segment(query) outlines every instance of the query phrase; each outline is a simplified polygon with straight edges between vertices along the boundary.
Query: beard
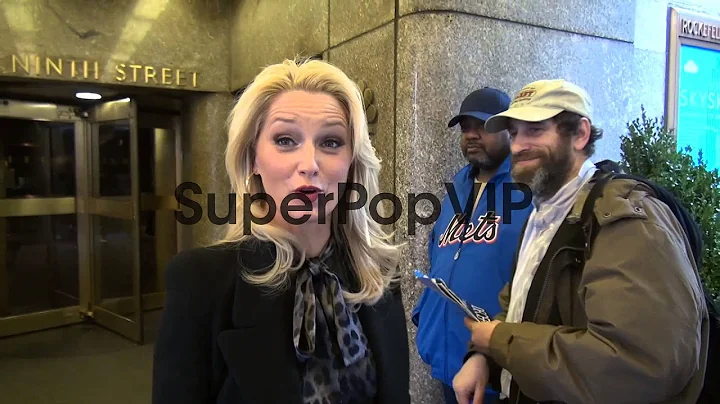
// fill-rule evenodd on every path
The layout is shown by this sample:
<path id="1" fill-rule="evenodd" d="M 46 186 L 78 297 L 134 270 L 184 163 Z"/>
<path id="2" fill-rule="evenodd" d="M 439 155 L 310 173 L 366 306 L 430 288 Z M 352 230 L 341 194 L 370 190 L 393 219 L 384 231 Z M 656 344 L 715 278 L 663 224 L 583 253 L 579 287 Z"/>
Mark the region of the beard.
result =
<path id="1" fill-rule="evenodd" d="M 465 145 L 462 150 L 464 156 L 468 162 L 476 168 L 485 171 L 494 171 L 500 166 L 507 157 L 510 152 L 510 148 L 509 144 L 504 144 L 494 151 L 490 151 L 480 144 L 473 143 L 472 146 L 478 148 L 478 150 L 470 154 L 468 152 L 468 145 Z"/>
<path id="2" fill-rule="evenodd" d="M 552 147 L 549 151 L 537 150 L 530 150 L 519 153 L 512 156 L 512 176 L 515 181 L 526 184 L 532 192 L 533 198 L 539 201 L 544 201 L 555 195 L 566 182 L 573 167 L 574 162 L 571 145 L 571 138 L 566 138 L 561 136 L 557 144 Z M 538 158 L 536 166 L 524 167 L 517 166 L 518 161 L 528 160 L 534 158 Z"/>

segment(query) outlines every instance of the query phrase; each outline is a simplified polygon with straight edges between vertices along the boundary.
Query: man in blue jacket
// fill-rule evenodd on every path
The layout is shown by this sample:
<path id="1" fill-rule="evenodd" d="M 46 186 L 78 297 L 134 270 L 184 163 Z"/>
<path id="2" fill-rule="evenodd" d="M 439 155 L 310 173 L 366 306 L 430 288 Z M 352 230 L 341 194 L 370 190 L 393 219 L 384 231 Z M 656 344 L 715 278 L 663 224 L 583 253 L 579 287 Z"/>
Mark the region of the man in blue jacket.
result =
<path id="1" fill-rule="evenodd" d="M 485 87 L 468 95 L 461 105 L 460 113 L 451 119 L 448 126 L 454 128 L 459 122 L 462 134 L 461 149 L 469 163 L 455 175 L 450 193 L 444 197 L 440 214 L 429 237 L 428 251 L 430 266 L 429 275 L 444 280 L 456 294 L 468 302 L 484 309 L 491 318 L 499 311 L 498 293 L 510 279 L 512 262 L 522 228 L 532 208 L 530 195 L 515 187 L 510 175 L 510 138 L 508 132 L 489 133 L 484 130 L 484 123 L 488 118 L 509 108 L 510 96 L 496 89 Z M 461 366 L 471 336 L 462 319 L 467 316 L 456 306 L 450 303 L 437 292 L 425 290 L 413 312 L 412 321 L 418 328 L 416 340 L 417 348 L 423 361 L 431 366 L 431 376 L 441 381 L 446 403 L 457 403 L 451 382 Z M 485 403 L 496 402 L 499 393 L 489 390 L 485 396 Z"/>

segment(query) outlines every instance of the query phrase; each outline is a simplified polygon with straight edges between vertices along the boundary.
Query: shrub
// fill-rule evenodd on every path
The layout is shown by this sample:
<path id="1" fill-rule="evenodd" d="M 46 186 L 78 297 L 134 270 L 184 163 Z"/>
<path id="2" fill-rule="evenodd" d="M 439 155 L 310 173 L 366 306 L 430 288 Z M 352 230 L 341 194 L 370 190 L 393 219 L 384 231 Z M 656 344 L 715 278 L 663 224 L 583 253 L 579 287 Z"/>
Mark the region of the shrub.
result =
<path id="1" fill-rule="evenodd" d="M 627 173 L 645 177 L 663 186 L 675 194 L 695 218 L 703 234 L 703 250 L 701 278 L 717 302 L 720 294 L 720 179 L 717 169 L 709 170 L 700 149 L 697 153 L 697 162 L 693 159 L 692 149 L 688 146 L 678 150 L 673 132 L 667 129 L 662 118 L 648 119 L 643 107 L 641 117 L 628 124 L 628 134 L 621 137 L 622 160 L 620 164 Z"/>

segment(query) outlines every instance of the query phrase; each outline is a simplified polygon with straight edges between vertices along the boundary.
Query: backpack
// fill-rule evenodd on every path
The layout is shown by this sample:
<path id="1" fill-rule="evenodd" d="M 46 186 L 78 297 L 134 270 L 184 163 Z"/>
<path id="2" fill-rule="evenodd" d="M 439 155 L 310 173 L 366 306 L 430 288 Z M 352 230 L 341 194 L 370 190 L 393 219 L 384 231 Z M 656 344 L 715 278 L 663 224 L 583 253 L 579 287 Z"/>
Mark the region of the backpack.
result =
<path id="1" fill-rule="evenodd" d="M 580 259 L 581 265 L 590 258 L 592 246 L 599 229 L 596 218 L 593 212 L 596 200 L 602 194 L 604 186 L 613 179 L 631 179 L 645 184 L 652 189 L 657 198 L 666 204 L 673 213 L 687 235 L 697 267 L 701 269 L 703 248 L 702 234 L 699 226 L 692 216 L 677 198 L 665 188 L 643 177 L 622 173 L 618 164 L 609 160 L 605 160 L 596 164 L 598 170 L 595 174 L 596 182 L 592 187 L 585 200 L 580 217 L 580 221 L 585 237 L 585 246 L 584 257 Z M 710 292 L 703 286 L 704 293 L 710 321 L 709 344 L 706 371 L 703 388 L 697 403 L 720 403 L 720 359 L 720 312 Z"/>

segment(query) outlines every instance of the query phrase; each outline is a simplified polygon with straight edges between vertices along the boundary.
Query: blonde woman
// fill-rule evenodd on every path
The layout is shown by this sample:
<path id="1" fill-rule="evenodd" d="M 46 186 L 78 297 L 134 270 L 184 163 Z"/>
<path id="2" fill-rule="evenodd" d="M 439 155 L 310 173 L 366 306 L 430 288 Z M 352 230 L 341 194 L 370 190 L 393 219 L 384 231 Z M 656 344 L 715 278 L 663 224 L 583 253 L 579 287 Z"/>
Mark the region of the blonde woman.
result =
<path id="1" fill-rule="evenodd" d="M 237 223 L 229 224 L 225 238 L 215 245 L 179 253 L 167 268 L 167 298 L 154 356 L 153 402 L 157 404 L 256 403 L 409 403 L 409 354 L 406 324 L 397 272 L 400 249 L 371 217 L 369 202 L 357 209 L 343 209 L 343 198 L 352 204 L 359 196 L 343 184 L 353 183 L 367 191 L 367 202 L 379 193 L 378 178 L 380 163 L 370 142 L 361 94 L 355 84 L 339 69 L 323 61 L 286 62 L 265 68 L 239 98 L 230 115 L 226 166 L 236 198 Z M 252 195 L 254 202 L 248 207 L 244 204 Z"/>

